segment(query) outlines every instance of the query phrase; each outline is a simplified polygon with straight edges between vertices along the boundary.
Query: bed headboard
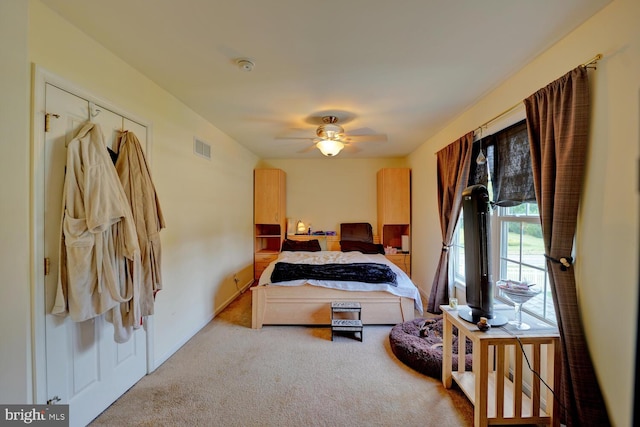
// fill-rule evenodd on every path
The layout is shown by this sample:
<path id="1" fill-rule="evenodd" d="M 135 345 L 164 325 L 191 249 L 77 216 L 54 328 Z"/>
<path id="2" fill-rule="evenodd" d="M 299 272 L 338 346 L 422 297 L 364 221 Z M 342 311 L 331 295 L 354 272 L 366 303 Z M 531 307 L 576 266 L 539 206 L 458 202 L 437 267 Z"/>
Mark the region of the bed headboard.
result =
<path id="1" fill-rule="evenodd" d="M 374 241 L 373 237 L 373 233 L 371 224 L 367 223 L 340 223 L 340 239 L 345 240 L 362 242 L 373 243 Z"/>
<path id="2" fill-rule="evenodd" d="M 336 236 L 326 236 L 326 250 L 333 251 L 340 251 L 341 249 L 340 241 L 341 239 L 339 235 L 334 235 Z M 380 243 L 379 236 L 374 234 L 373 238 L 374 242 L 372 243 L 376 244 Z"/>

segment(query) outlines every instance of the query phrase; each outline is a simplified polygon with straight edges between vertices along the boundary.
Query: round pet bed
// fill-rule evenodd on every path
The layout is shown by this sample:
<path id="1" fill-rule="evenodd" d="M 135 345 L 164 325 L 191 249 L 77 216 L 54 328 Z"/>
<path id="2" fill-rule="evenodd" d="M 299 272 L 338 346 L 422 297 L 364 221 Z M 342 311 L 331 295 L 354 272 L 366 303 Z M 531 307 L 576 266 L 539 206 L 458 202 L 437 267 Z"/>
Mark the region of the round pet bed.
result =
<path id="1" fill-rule="evenodd" d="M 437 379 L 442 380 L 442 338 L 443 322 L 441 318 L 423 319 L 419 318 L 399 324 L 393 327 L 389 336 L 391 348 L 396 357 L 404 363 L 419 372 Z M 471 370 L 472 362 L 472 344 L 467 338 L 465 349 L 465 370 Z M 457 341 L 457 330 L 454 326 L 453 333 L 453 370 L 458 370 Z"/>

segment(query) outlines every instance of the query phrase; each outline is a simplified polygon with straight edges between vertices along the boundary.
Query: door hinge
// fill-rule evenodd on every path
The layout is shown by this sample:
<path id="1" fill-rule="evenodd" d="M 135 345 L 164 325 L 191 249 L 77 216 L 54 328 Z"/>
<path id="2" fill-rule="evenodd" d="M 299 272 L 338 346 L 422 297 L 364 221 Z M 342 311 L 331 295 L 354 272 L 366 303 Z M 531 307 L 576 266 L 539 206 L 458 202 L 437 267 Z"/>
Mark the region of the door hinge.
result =
<path id="1" fill-rule="evenodd" d="M 47 400 L 46 404 L 49 405 L 51 405 L 56 404 L 56 403 L 61 401 L 62 399 L 57 396 L 57 395 L 52 398 Z"/>
<path id="2" fill-rule="evenodd" d="M 56 119 L 60 117 L 58 114 L 49 113 L 45 113 L 45 132 L 48 132 L 50 129 L 50 119 L 51 117 L 56 118 Z"/>
<path id="3" fill-rule="evenodd" d="M 51 263 L 50 262 L 50 258 L 46 257 L 45 259 L 44 257 L 44 274 L 45 276 L 49 275 L 50 271 L 50 267 Z"/>

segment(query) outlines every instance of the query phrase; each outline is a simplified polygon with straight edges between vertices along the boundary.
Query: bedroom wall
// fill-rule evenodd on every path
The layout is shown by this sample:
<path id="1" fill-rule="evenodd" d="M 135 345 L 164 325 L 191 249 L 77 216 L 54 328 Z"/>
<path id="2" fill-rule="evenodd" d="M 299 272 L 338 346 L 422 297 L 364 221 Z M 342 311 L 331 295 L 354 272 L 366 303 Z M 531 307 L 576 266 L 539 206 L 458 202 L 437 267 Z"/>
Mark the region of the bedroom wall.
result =
<path id="1" fill-rule="evenodd" d="M 156 365 L 164 361 L 213 317 L 215 311 L 220 309 L 238 294 L 232 275 L 237 273 L 242 286 L 252 279 L 253 248 L 252 209 L 253 169 L 259 159 L 202 118 L 160 87 L 54 13 L 37 0 L 29 2 L 29 60 L 55 74 L 131 113 L 152 122 L 152 174 L 167 226 L 161 233 L 164 289 L 156 295 L 154 355 Z M 194 135 L 212 145 L 212 161 L 193 155 Z"/>
<path id="2" fill-rule="evenodd" d="M 640 3 L 635 0 L 616 0 L 561 41 L 542 53 L 523 69 L 505 81 L 421 146 L 408 159 L 413 172 L 414 257 L 423 261 L 413 265 L 413 276 L 419 282 L 431 285 L 440 251 L 440 233 L 436 203 L 436 165 L 435 152 L 569 71 L 598 53 L 605 54 L 596 71 L 590 72 L 592 96 L 592 126 L 582 204 L 579 215 L 575 266 L 580 307 L 590 351 L 613 425 L 624 426 L 631 425 L 638 296 L 639 220 L 638 176 L 640 100 Z"/>
<path id="3" fill-rule="evenodd" d="M 331 230 L 339 232 L 339 224 L 345 222 L 370 222 L 375 231 L 377 224 L 376 183 L 376 174 L 379 169 L 385 168 L 406 167 L 406 160 L 397 158 L 381 159 L 344 159 L 337 158 L 305 159 L 274 159 L 262 160 L 259 166 L 278 168 L 285 171 L 287 182 L 287 216 L 294 221 L 301 220 L 306 224 L 311 223 L 313 230 Z"/>
<path id="4" fill-rule="evenodd" d="M 21 1 L 0 1 L 0 62 L 1 75 L 0 82 L 0 128 L 2 132 L 2 155 L 0 159 L 0 232 L 0 301 L 4 302 L 0 315 L 0 324 L 4 325 L 0 333 L 0 403 L 24 403 L 31 399 L 30 323 L 30 299 L 29 204 L 29 164 L 30 160 L 29 139 L 29 72 L 27 56 L 28 33 L 26 24 L 28 17 L 28 4 Z"/>

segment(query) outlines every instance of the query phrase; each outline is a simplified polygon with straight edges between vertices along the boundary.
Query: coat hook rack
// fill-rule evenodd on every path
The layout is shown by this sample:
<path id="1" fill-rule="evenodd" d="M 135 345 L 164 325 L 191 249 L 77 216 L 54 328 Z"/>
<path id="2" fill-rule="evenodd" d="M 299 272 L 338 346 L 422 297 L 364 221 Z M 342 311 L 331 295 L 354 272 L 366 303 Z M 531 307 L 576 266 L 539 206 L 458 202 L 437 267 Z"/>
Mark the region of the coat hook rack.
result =
<path id="1" fill-rule="evenodd" d="M 91 118 L 95 117 L 102 111 L 100 107 L 96 106 L 93 102 L 89 102 L 89 114 Z"/>

